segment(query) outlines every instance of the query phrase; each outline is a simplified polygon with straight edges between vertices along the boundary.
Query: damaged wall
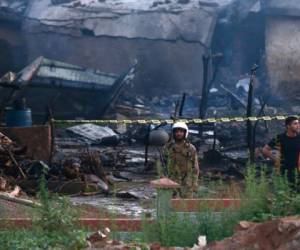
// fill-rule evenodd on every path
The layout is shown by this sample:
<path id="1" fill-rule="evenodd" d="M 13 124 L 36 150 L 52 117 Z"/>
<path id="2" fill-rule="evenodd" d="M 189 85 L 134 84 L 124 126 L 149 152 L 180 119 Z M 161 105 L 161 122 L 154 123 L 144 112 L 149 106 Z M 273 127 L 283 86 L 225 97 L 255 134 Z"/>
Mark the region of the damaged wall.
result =
<path id="1" fill-rule="evenodd" d="M 179 92 L 179 90 L 200 90 L 202 79 L 202 56 L 206 48 L 209 48 L 217 17 L 218 7 L 216 3 L 203 3 L 203 7 L 197 0 L 191 0 L 184 4 L 178 4 L 178 1 L 169 1 L 158 3 L 154 1 L 116 1 L 108 0 L 103 2 L 87 1 L 71 1 L 71 3 L 54 5 L 48 0 L 33 0 L 27 12 L 27 18 L 24 23 L 23 27 L 29 62 L 40 55 L 53 59 L 91 68 L 96 68 L 106 72 L 119 73 L 136 59 L 140 62 L 135 83 L 137 89 L 146 90 L 150 95 L 152 90 L 163 87 L 168 91 Z"/>
<path id="2" fill-rule="evenodd" d="M 49 34 L 24 35 L 27 41 L 27 50 L 29 53 L 29 61 L 42 54 L 46 57 L 63 61 L 90 68 L 97 68 L 104 72 L 109 72 L 120 73 L 137 59 L 139 63 L 135 84 L 137 89 L 149 91 L 163 87 L 167 90 L 180 85 L 184 88 L 200 87 L 202 74 L 202 61 L 203 47 L 195 43 L 187 43 L 180 41 L 174 42 L 145 40 L 141 39 L 130 40 L 122 38 L 115 38 L 103 37 L 99 38 L 89 37 L 71 37 L 67 35 L 55 34 L 51 34 L 51 41 L 49 41 Z M 66 44 L 66 46 L 61 46 L 61 44 Z"/>
<path id="3" fill-rule="evenodd" d="M 288 97 L 294 99 L 300 99 L 300 64 L 299 60 L 300 54 L 300 5 L 298 0 L 277 1 L 269 0 L 264 2 L 267 15 L 268 13 L 266 29 L 266 64 L 268 72 L 268 81 L 274 94 L 280 95 L 282 97 Z"/>
<path id="4" fill-rule="evenodd" d="M 0 77 L 4 74 L 9 71 L 18 71 L 25 63 L 26 59 L 23 40 L 22 35 L 18 26 L 16 23 L 5 22 L 0 20 Z"/>
<path id="5" fill-rule="evenodd" d="M 206 51 L 219 52 L 223 52 L 225 65 L 221 79 L 224 84 L 231 84 L 241 78 L 249 69 L 259 55 L 261 35 L 257 40 L 256 34 L 262 31 L 259 27 L 256 14 L 252 19 L 247 17 L 253 12 L 253 8 L 258 5 L 258 0 L 216 0 L 212 1 L 204 0 L 167 0 L 163 1 L 151 0 L 107 0 L 103 1 L 85 0 L 32 0 L 28 1 L 18 0 L 12 0 L 17 3 L 24 2 L 28 3 L 25 11 L 21 10 L 24 16 L 22 23 L 22 34 L 25 39 L 26 64 L 41 55 L 50 59 L 57 60 L 89 68 L 99 69 L 104 72 L 119 74 L 137 59 L 139 63 L 138 71 L 135 80 L 135 89 L 143 91 L 150 95 L 165 92 L 179 92 L 191 90 L 200 93 L 202 80 L 202 56 Z M 224 10 L 231 11 L 237 20 L 228 20 L 228 15 L 218 21 L 225 23 L 226 28 L 217 30 L 218 34 L 213 39 L 221 41 L 217 46 L 211 46 L 219 15 Z M 2 2 L 8 3 L 8 0 L 0 0 Z M 12 5 L 9 9 L 14 9 Z"/>
<path id="6" fill-rule="evenodd" d="M 21 0 L 0 0 L 0 77 L 8 71 L 18 71 L 25 65 L 26 61 L 26 53 L 24 45 L 24 42 L 21 30 L 21 26 L 23 14 L 27 7 L 27 1 Z"/>
<path id="7" fill-rule="evenodd" d="M 238 81 L 244 78 L 248 78 L 251 69 L 255 63 L 259 65 L 259 77 L 262 78 L 260 73 L 264 70 L 261 58 L 263 58 L 265 46 L 265 17 L 262 12 L 258 1 L 254 1 L 241 1 L 237 2 L 219 14 L 219 19 L 215 31 L 213 39 L 213 51 L 221 52 L 223 54 L 223 58 L 219 67 L 218 74 L 215 84 L 216 87 L 220 82 L 228 87 L 228 88 L 233 89 Z"/>
<path id="8" fill-rule="evenodd" d="M 271 15 L 276 15 L 283 16 L 281 15 L 290 16 L 299 16 L 300 12 L 300 7 L 299 0 L 261 0 L 263 6 L 267 13 Z"/>

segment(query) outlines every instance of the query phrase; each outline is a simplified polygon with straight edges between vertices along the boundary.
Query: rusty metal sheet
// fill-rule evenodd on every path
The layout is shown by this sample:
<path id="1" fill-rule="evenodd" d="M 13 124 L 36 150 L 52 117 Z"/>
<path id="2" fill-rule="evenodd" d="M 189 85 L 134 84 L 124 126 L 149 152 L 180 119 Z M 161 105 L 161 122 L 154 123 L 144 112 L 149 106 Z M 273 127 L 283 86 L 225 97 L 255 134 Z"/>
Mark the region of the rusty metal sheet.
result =
<path id="1" fill-rule="evenodd" d="M 49 126 L 33 126 L 31 127 L 14 127 L 10 128 L 6 127 L 0 128 L 0 132 L 7 136 L 18 143 L 22 146 L 27 146 L 27 155 L 37 160 L 42 160 L 46 162 L 49 162 L 51 150 L 51 131 Z"/>

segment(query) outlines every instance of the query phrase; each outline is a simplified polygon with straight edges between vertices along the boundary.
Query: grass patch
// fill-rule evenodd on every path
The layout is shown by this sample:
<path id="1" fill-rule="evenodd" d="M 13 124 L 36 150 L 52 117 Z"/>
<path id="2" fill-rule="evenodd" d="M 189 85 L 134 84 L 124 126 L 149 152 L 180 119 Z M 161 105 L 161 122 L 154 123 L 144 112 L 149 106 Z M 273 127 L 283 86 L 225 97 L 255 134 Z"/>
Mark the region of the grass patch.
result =
<path id="1" fill-rule="evenodd" d="M 224 186 L 221 182 L 210 185 L 220 194 L 219 190 L 225 190 L 221 195 L 229 195 L 227 197 L 242 199 L 239 209 L 231 208 L 224 209 L 219 212 L 215 212 L 208 207 L 201 208 L 201 211 L 192 215 L 187 213 L 181 216 L 177 213 L 171 212 L 168 217 L 158 220 L 156 223 L 150 224 L 145 220 L 143 227 L 143 232 L 138 240 L 142 242 L 159 242 L 164 246 L 172 246 L 191 247 L 196 243 L 199 235 L 206 235 L 208 242 L 225 239 L 224 238 L 232 235 L 238 222 L 243 220 L 261 222 L 280 216 L 285 216 L 296 215 L 300 213 L 300 195 L 293 189 L 291 184 L 287 180 L 286 176 L 281 176 L 274 174 L 271 177 L 267 176 L 267 172 L 265 167 L 258 167 L 249 163 L 246 170 L 244 187 L 243 189 L 233 184 Z M 207 198 L 206 192 L 197 196 Z"/>
<path id="2" fill-rule="evenodd" d="M 248 164 L 247 167 L 244 188 L 242 189 L 233 184 L 225 185 L 221 182 L 213 184 L 215 191 L 225 197 L 233 193 L 233 198 L 241 198 L 241 208 L 229 208 L 216 212 L 204 205 L 198 213 L 177 213 L 171 212 L 166 216 L 160 218 L 150 224 L 146 215 L 143 219 L 142 226 L 143 230 L 140 234 L 136 234 L 135 241 L 140 243 L 159 242 L 164 246 L 192 247 L 196 243 L 199 235 L 206 235 L 208 242 L 219 240 L 232 235 L 235 227 L 239 221 L 244 220 L 260 222 L 273 218 L 284 216 L 295 215 L 300 213 L 300 196 L 289 182 L 285 176 L 279 176 L 274 173 L 272 177 L 267 176 L 266 168 Z M 1 249 L 83 249 L 86 245 L 86 241 L 87 231 L 79 229 L 76 224 L 79 215 L 75 209 L 71 206 L 67 199 L 56 196 L 50 196 L 45 186 L 45 181 L 42 177 L 38 198 L 42 206 L 37 208 L 34 216 L 33 227 L 29 230 L 6 230 L 0 231 L 0 235 Z M 223 189 L 224 193 L 219 192 Z M 294 186 L 298 186 L 297 182 Z"/>
<path id="3" fill-rule="evenodd" d="M 0 232 L 1 249 L 70 249 L 82 249 L 86 244 L 87 231 L 78 229 L 75 223 L 78 218 L 78 212 L 72 207 L 67 199 L 56 196 L 50 197 L 45 184 L 45 180 L 42 176 L 40 183 L 40 188 L 38 196 L 41 206 L 35 208 L 35 210 L 32 229 L 24 230 L 4 230 Z"/>

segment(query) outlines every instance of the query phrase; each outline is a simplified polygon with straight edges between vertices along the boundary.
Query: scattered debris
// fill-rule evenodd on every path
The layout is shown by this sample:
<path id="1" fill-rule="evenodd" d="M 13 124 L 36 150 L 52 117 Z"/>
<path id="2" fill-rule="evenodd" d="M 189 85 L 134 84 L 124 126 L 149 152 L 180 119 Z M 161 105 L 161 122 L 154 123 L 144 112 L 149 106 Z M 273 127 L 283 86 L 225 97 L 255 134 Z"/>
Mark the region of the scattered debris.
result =
<path id="1" fill-rule="evenodd" d="M 116 193 L 116 197 L 120 198 L 133 199 L 138 199 L 136 200 L 143 199 L 147 199 L 147 197 L 145 197 L 145 196 L 133 191 L 121 191 Z"/>
<path id="2" fill-rule="evenodd" d="M 42 161 L 34 160 L 26 155 L 26 148 L 21 147 L 3 134 L 1 134 L 0 153 L 0 190 L 7 192 L 8 195 L 13 196 L 17 196 L 21 190 L 18 186 L 30 194 L 36 193 L 38 189 L 38 184 L 41 176 L 45 174 L 49 190 L 64 194 L 97 193 L 101 191 L 107 193 L 109 190 L 109 183 L 102 165 L 99 152 L 87 150 L 83 151 L 80 155 L 80 162 L 77 162 L 72 159 L 65 158 L 60 166 L 53 165 L 51 169 L 50 167 Z M 10 187 L 16 185 L 17 185 L 13 191 L 9 192 Z"/>
<path id="3" fill-rule="evenodd" d="M 276 219 L 262 223 L 241 222 L 239 226 L 238 230 L 232 237 L 224 239 L 223 241 L 208 244 L 204 249 L 207 250 L 220 250 L 227 249 L 236 250 L 257 249 L 266 250 L 270 249 L 275 250 L 284 249 L 295 250 L 300 249 L 299 233 L 300 231 L 300 222 L 299 218 L 295 217 L 288 217 L 286 218 Z"/>
<path id="4" fill-rule="evenodd" d="M 0 144 L 1 148 L 3 146 L 8 146 L 12 144 L 13 143 L 12 140 L 11 140 L 6 136 L 0 132 Z"/>
<path id="5" fill-rule="evenodd" d="M 204 236 L 200 235 L 198 238 L 198 242 L 197 246 L 195 243 L 194 246 L 190 249 L 193 250 L 203 250 L 206 245 L 207 245 L 207 241 L 206 236 Z"/>
<path id="6" fill-rule="evenodd" d="M 7 194 L 10 195 L 8 196 L 15 197 L 20 195 L 21 188 L 19 186 L 15 186 L 14 190 Z"/>
<path id="7" fill-rule="evenodd" d="M 87 238 L 88 244 L 91 248 L 92 247 L 96 248 L 95 247 L 99 248 L 100 247 L 104 247 L 106 244 L 108 239 L 109 233 L 110 235 L 110 230 L 109 228 L 105 228 L 103 233 L 100 230 L 92 234 Z"/>
<path id="8" fill-rule="evenodd" d="M 0 193 L 0 200 L 3 199 L 1 200 L 6 200 L 12 202 L 24 205 L 33 207 L 38 206 L 40 206 L 40 203 L 32 201 L 28 199 L 18 198 L 10 194 L 4 193 Z"/>
<path id="9" fill-rule="evenodd" d="M 7 183 L 6 179 L 5 179 L 2 177 L 0 177 L 0 191 L 5 191 L 7 187 Z"/>
<path id="10" fill-rule="evenodd" d="M 1 112 L 4 108 L 3 105 L 7 105 L 12 102 L 17 92 L 28 100 L 28 106 L 32 108 L 32 114 L 43 113 L 47 116 L 47 111 L 45 114 L 45 105 L 52 111 L 53 107 L 58 106 L 61 108 L 55 110 L 55 114 L 56 118 L 73 119 L 83 116 L 86 118 L 95 118 L 104 115 L 114 104 L 124 87 L 132 81 L 135 75 L 136 62 L 120 75 L 105 73 L 98 70 L 94 70 L 85 68 L 59 61 L 51 60 L 43 57 L 39 57 L 17 74 L 9 73 L 0 78 L 0 86 L 11 90 L 13 92 L 5 98 L 0 106 Z M 31 98 L 32 94 L 36 98 Z M 30 91 L 26 90 L 30 87 Z"/>
<path id="11" fill-rule="evenodd" d="M 114 145 L 118 144 L 119 140 L 119 136 L 110 128 L 108 127 L 104 127 L 93 124 L 85 124 L 81 125 L 77 125 L 66 129 L 68 130 L 66 131 L 70 131 L 85 138 L 87 143 L 92 144 L 97 144 Z"/>

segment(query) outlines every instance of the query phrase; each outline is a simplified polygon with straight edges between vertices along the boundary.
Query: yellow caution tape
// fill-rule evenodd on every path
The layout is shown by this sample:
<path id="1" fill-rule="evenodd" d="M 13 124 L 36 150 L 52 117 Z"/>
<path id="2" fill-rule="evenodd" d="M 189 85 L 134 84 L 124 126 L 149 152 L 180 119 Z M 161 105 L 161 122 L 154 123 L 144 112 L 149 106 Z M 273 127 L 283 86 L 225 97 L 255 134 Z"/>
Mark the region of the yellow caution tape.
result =
<path id="1" fill-rule="evenodd" d="M 247 121 L 247 118 L 240 117 L 236 117 L 231 120 L 233 121 L 240 122 Z"/>
<path id="2" fill-rule="evenodd" d="M 166 123 L 169 124 L 173 124 L 174 122 L 174 120 L 166 120 Z"/>
<path id="3" fill-rule="evenodd" d="M 224 123 L 232 121 L 230 119 L 230 118 L 221 118 L 219 119 L 221 123 Z"/>
<path id="4" fill-rule="evenodd" d="M 193 119 L 193 123 L 196 124 L 202 124 L 203 122 L 203 120 L 201 119 Z"/>
<path id="5" fill-rule="evenodd" d="M 279 120 L 285 120 L 287 118 L 284 116 L 276 116 L 276 119 Z"/>
<path id="6" fill-rule="evenodd" d="M 268 116 L 264 116 L 260 118 L 264 121 L 271 121 L 272 119 L 272 117 Z M 274 117 L 273 117 L 274 119 L 276 118 Z"/>
<path id="7" fill-rule="evenodd" d="M 248 117 L 249 122 L 250 121 L 254 121 L 252 122 L 257 121 L 258 121 L 258 118 L 256 117 Z"/>
<path id="8" fill-rule="evenodd" d="M 75 124 L 90 123 L 103 125 L 114 124 L 120 124 L 131 125 L 135 124 L 142 125 L 152 124 L 156 125 L 165 124 L 173 124 L 175 120 L 169 119 L 150 119 L 148 120 L 144 119 L 132 120 L 128 119 L 120 120 L 113 120 L 106 120 L 52 120 L 53 123 L 58 124 L 66 124 L 68 125 Z M 235 117 L 213 118 L 201 119 L 197 118 L 193 119 L 179 119 L 175 121 L 180 121 L 189 124 L 197 124 L 218 123 L 239 122 L 252 121 L 250 122 L 263 121 L 274 121 L 272 120 L 282 121 L 286 119 L 289 115 L 279 115 L 275 116 L 271 116 L 249 117 Z M 297 117 L 297 115 L 292 115 Z"/>
<path id="9" fill-rule="evenodd" d="M 207 123 L 215 123 L 218 121 L 214 118 L 210 118 L 206 119 Z"/>

